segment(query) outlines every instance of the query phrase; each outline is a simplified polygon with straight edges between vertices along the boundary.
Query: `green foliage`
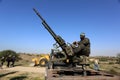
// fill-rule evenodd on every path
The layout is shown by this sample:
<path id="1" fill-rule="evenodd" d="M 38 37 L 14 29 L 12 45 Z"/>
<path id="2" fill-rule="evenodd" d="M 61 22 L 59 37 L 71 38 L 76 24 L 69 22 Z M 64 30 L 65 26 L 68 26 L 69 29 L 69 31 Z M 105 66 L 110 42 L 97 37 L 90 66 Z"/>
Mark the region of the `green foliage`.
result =
<path id="1" fill-rule="evenodd" d="M 26 77 L 27 79 L 27 76 L 23 76 L 25 75 L 21 76 L 17 76 L 10 79 L 11 80 L 25 80 Z"/>
<path id="2" fill-rule="evenodd" d="M 103 61 L 108 61 L 108 59 L 104 57 L 102 57 L 98 60 Z"/>
<path id="3" fill-rule="evenodd" d="M 10 57 L 15 56 L 16 57 L 16 61 L 20 60 L 22 58 L 19 57 L 19 53 L 18 55 L 15 51 L 11 50 L 4 50 L 0 52 L 0 58 L 3 57 L 6 59 L 8 56 L 12 56 Z"/>
<path id="4" fill-rule="evenodd" d="M 28 56 L 32 56 L 32 54 L 27 54 Z"/>
<path id="5" fill-rule="evenodd" d="M 108 71 L 112 74 L 117 74 L 117 73 L 115 69 L 110 69 L 110 71 Z"/>
<path id="6" fill-rule="evenodd" d="M 110 63 L 109 61 L 109 64 L 113 64 L 115 63 L 111 61 Z"/>
<path id="7" fill-rule="evenodd" d="M 120 64 L 120 53 L 118 53 L 117 56 L 117 63 Z"/>

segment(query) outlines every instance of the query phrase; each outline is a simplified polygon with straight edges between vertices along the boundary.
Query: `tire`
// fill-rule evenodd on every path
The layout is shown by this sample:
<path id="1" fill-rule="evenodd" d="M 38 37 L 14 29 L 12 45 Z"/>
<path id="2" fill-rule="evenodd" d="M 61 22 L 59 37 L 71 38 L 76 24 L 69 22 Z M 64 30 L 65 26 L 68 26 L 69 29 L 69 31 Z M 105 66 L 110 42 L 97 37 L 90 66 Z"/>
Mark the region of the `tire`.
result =
<path id="1" fill-rule="evenodd" d="M 40 60 L 39 63 L 40 66 L 43 67 L 47 66 L 48 62 L 48 60 L 44 58 Z"/>

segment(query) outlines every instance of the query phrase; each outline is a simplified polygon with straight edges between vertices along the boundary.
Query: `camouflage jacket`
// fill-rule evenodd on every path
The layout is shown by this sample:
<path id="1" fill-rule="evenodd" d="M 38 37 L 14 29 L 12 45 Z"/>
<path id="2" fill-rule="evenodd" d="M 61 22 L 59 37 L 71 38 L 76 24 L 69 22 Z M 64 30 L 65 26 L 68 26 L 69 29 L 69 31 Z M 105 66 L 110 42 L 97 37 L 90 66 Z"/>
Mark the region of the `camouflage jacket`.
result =
<path id="1" fill-rule="evenodd" d="M 78 45 L 82 45 L 80 44 L 84 45 L 82 47 L 82 51 L 81 49 L 80 54 L 84 55 L 89 56 L 90 52 L 90 40 L 88 38 L 84 38 L 84 39 L 78 42 Z"/>

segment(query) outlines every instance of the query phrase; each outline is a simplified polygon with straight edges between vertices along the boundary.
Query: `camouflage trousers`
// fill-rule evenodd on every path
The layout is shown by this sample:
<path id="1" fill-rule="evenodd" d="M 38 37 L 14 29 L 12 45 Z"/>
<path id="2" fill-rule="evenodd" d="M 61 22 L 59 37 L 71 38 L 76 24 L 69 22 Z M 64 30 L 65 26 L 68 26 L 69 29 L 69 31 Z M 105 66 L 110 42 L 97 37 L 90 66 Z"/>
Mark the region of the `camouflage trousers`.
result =
<path id="1" fill-rule="evenodd" d="M 88 69 L 89 68 L 88 64 L 89 65 L 88 57 L 83 55 L 79 57 L 81 58 L 81 60 L 80 64 L 83 64 L 84 65 L 84 69 Z"/>
<path id="2" fill-rule="evenodd" d="M 84 64 L 88 64 L 88 57 L 83 55 L 81 56 L 80 57 L 81 62 L 80 63 Z"/>

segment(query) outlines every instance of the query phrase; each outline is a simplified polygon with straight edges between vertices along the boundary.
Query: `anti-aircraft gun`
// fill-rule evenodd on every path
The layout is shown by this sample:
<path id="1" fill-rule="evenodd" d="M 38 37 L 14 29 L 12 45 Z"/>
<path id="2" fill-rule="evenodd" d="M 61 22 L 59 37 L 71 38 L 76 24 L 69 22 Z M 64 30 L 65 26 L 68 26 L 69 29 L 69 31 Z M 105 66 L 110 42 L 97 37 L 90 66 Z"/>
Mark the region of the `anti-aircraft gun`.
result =
<path id="1" fill-rule="evenodd" d="M 42 21 L 42 23 L 47 30 L 53 37 L 55 40 L 57 44 L 54 44 L 55 48 L 56 49 L 51 49 L 50 60 L 48 64 L 48 67 L 46 69 L 45 79 L 48 80 L 80 80 L 80 79 L 84 80 L 85 78 L 85 80 L 87 79 L 84 77 L 79 76 L 79 74 L 83 74 L 83 76 L 90 75 L 90 76 L 94 76 L 95 77 L 86 78 L 88 79 L 91 80 L 98 80 L 109 79 L 109 77 L 101 77 L 104 76 L 112 76 L 113 78 L 110 77 L 111 80 L 119 80 L 118 78 L 114 77 L 113 76 L 113 75 L 108 74 L 104 73 L 100 73 L 97 71 L 89 70 L 85 69 L 87 65 L 88 66 L 90 65 L 86 63 L 80 63 L 84 61 L 83 56 L 87 56 L 85 55 L 79 55 L 82 57 L 80 58 L 76 56 L 77 52 L 74 50 L 72 45 L 71 44 L 67 44 L 64 40 L 63 38 L 58 35 L 56 35 L 50 27 L 42 17 L 37 11 L 36 9 L 33 9 L 38 16 Z M 70 76 L 67 77 L 63 75 L 72 75 L 72 77 Z M 62 51 L 59 50 L 59 46 L 62 50 Z M 78 76 L 74 76 L 76 75 L 76 72 Z M 62 78 L 61 78 L 58 76 L 62 76 Z M 97 76 L 96 78 L 95 76 L 96 74 Z"/>
<path id="2" fill-rule="evenodd" d="M 69 44 L 64 41 L 64 39 L 58 35 L 56 35 L 50 27 L 42 17 L 37 11 L 37 10 L 33 8 L 34 11 L 42 21 L 42 23 L 43 25 L 52 36 L 56 42 L 57 44 L 55 44 L 55 45 L 57 49 L 59 45 L 59 47 L 63 50 L 61 51 L 54 49 L 51 50 L 50 59 L 50 63 L 49 61 L 48 67 L 53 69 L 58 67 L 55 66 L 57 66 L 62 69 L 68 69 L 68 67 L 73 69 L 75 67 L 80 63 L 81 59 L 77 57 L 76 58 L 76 54 L 72 46 L 73 45 L 69 43 Z M 80 64 L 82 67 L 84 74 L 85 75 L 86 75 L 85 68 L 86 65 L 89 65 L 87 64 Z M 56 45 L 58 44 L 58 46 Z"/>

